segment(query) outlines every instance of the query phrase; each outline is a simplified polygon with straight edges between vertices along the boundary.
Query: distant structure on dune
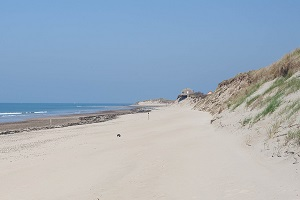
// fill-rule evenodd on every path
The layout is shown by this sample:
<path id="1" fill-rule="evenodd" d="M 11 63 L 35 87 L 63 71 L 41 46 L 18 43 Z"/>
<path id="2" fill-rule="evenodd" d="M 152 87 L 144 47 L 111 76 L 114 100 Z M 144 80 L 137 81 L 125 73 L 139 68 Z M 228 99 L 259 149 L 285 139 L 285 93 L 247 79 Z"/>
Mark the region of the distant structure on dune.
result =
<path id="1" fill-rule="evenodd" d="M 192 99 L 197 98 L 205 98 L 206 95 L 200 92 L 193 92 L 195 91 L 189 88 L 184 88 L 186 89 L 183 89 L 178 97 L 177 96 L 178 101 L 181 101 L 189 97 L 194 98 Z"/>
<path id="2" fill-rule="evenodd" d="M 194 92 L 193 90 L 189 88 L 186 88 L 182 90 L 181 93 L 182 96 L 188 96 L 195 93 Z"/>

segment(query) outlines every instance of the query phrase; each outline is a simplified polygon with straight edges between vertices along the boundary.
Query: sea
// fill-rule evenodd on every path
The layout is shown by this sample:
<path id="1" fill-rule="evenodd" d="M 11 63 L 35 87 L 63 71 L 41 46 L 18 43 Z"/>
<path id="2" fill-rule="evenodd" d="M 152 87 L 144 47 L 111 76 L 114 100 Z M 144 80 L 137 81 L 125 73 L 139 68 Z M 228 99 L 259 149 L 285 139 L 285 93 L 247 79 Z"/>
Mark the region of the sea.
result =
<path id="1" fill-rule="evenodd" d="M 122 103 L 0 103 L 0 123 L 13 122 L 23 121 L 28 119 L 48 117 L 51 116 L 56 116 L 78 114 L 83 114 L 92 113 L 100 111 L 117 110 L 122 110 L 131 109 L 130 104 Z"/>

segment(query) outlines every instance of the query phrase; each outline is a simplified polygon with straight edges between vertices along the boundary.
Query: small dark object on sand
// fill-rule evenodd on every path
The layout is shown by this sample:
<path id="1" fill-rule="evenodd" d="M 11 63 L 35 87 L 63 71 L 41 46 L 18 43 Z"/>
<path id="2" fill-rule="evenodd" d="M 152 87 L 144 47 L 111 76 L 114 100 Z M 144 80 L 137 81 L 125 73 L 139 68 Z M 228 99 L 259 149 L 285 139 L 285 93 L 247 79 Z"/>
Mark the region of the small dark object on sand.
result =
<path id="1" fill-rule="evenodd" d="M 117 137 L 121 137 L 121 134 L 117 134 Z"/>

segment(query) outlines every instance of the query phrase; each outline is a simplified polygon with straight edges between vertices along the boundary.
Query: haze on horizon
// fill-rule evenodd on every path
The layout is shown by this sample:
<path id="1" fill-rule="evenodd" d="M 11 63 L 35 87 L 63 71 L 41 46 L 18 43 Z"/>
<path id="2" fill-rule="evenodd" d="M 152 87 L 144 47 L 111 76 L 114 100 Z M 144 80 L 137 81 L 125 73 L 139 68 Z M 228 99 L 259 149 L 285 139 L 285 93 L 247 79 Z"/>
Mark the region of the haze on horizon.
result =
<path id="1" fill-rule="evenodd" d="M 285 54 L 300 46 L 299 34 L 300 1 L 287 0 L 245 1 L 201 1 L 191 0 L 183 1 L 171 0 L 135 1 L 131 0 L 125 1 L 116 0 L 104 1 L 89 0 L 85 1 L 23 1 L 0 1 L 0 38 L 1 102 L 122 102 L 131 103 L 141 100 L 161 97 L 175 99 L 181 89 L 188 87 L 205 93 L 216 88 L 218 83 L 239 73 L 267 66 L 279 59 Z"/>

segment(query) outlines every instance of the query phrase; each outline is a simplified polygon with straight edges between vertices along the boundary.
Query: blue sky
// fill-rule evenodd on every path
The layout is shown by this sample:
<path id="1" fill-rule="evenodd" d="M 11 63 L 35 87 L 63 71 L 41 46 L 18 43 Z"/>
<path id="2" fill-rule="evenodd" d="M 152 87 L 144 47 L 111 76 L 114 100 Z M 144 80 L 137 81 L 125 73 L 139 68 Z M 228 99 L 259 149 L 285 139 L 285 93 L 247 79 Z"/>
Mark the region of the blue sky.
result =
<path id="1" fill-rule="evenodd" d="M 74 0 L 46 1 L 36 0 L 20 1 L 14 0 L 8 1 L 0 0 L 0 69 L 1 75 L 0 84 L 1 102 L 125 102 L 131 103 L 141 100 L 161 97 L 175 99 L 183 88 L 189 87 L 197 91 L 207 92 L 216 88 L 218 83 L 237 74 L 269 65 L 296 48 L 300 47 L 300 11 L 300 1 L 288 0 L 243 1 L 159 0 L 144 1 L 136 0 L 112 0 L 108 1 L 94 0 L 78 1 Z"/>

